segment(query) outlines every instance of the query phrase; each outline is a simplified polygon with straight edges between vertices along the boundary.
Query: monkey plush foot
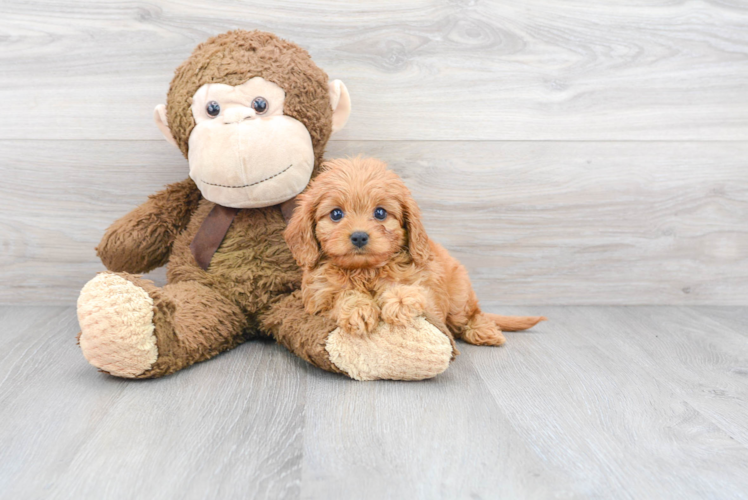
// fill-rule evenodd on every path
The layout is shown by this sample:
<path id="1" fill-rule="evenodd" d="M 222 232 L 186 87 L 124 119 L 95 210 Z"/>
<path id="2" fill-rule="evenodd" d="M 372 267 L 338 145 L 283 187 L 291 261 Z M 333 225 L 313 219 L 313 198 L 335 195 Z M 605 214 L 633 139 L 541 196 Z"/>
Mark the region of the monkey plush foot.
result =
<path id="1" fill-rule="evenodd" d="M 115 274 L 106 272 L 98 275 L 88 282 L 82 290 L 78 300 L 77 312 L 81 330 L 79 342 L 85 358 L 94 366 L 113 375 L 128 378 L 134 378 L 151 368 L 158 358 L 158 352 L 153 321 L 153 300 L 145 290 L 131 282 Z"/>
<path id="2" fill-rule="evenodd" d="M 397 326 L 381 322 L 378 327 L 367 336 L 354 336 L 337 329 L 330 334 L 326 342 L 326 350 L 332 363 L 352 378 L 359 380 L 375 380 L 379 379 L 398 380 L 421 380 L 434 377 L 446 370 L 453 356 L 453 345 L 449 337 L 422 316 L 414 319 L 408 326 Z"/>

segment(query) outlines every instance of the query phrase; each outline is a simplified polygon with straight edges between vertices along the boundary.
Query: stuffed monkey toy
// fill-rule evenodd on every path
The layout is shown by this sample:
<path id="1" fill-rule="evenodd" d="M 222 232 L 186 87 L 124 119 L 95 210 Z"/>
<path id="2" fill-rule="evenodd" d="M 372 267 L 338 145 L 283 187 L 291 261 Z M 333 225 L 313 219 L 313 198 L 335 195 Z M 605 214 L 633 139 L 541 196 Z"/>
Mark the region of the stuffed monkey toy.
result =
<path id="1" fill-rule="evenodd" d="M 271 336 L 297 356 L 322 369 L 361 379 L 426 379 L 444 371 L 457 351 L 447 329 L 434 318 L 417 318 L 410 327 L 393 332 L 385 323 L 365 338 L 343 336 L 332 321 L 305 313 L 299 292 L 302 275 L 282 235 L 294 206 L 294 199 L 318 172 L 329 136 L 346 124 L 351 108 L 348 92 L 340 80 L 331 81 L 301 47 L 265 32 L 240 30 L 219 35 L 200 45 L 176 71 L 168 92 L 167 104 L 155 107 L 155 121 L 167 141 L 178 147 L 189 162 L 189 179 L 168 186 L 109 227 L 96 250 L 108 271 L 100 273 L 85 285 L 78 300 L 79 344 L 88 363 L 111 375 L 128 378 L 153 378 L 167 375 L 221 353 L 257 336 Z M 167 284 L 160 288 L 138 275 L 167 264 Z"/>

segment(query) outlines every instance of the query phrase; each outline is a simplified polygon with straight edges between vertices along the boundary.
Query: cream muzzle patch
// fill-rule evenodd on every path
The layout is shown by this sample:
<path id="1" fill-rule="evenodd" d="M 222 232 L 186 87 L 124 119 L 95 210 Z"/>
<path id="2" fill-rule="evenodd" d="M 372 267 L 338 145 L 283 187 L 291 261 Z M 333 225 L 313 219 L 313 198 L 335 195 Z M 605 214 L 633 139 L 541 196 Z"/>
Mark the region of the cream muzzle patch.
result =
<path id="1" fill-rule="evenodd" d="M 197 91 L 193 98 L 192 110 L 196 125 L 190 136 L 188 157 L 191 177 L 205 198 L 220 205 L 236 208 L 256 208 L 274 205 L 292 198 L 301 192 L 309 182 L 314 166 L 314 152 L 310 134 L 301 122 L 283 114 L 284 91 L 273 83 L 257 77 L 237 87 L 220 84 L 206 84 Z"/>

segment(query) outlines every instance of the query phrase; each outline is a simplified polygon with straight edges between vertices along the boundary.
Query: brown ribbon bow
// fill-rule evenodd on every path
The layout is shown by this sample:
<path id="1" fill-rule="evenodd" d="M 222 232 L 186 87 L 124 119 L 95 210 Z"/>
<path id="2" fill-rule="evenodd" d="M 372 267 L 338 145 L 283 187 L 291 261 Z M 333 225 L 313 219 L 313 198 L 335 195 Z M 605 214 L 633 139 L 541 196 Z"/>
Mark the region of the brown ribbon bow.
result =
<path id="1" fill-rule="evenodd" d="M 213 256 L 221 244 L 227 233 L 232 222 L 240 209 L 236 208 L 226 207 L 216 204 L 204 221 L 202 223 L 190 245 L 190 249 L 197 263 L 202 269 L 207 271 Z M 286 223 L 288 223 L 293 213 L 296 203 L 296 198 L 293 198 L 279 205 Z"/>

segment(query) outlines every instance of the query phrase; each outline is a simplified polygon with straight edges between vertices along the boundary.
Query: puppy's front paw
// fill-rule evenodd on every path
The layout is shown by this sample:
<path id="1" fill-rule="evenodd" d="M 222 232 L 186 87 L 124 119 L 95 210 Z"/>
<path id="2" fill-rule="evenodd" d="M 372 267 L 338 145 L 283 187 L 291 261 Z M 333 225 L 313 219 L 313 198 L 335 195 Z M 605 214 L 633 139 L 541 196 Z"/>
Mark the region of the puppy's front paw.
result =
<path id="1" fill-rule="evenodd" d="M 389 324 L 402 326 L 410 323 L 412 319 L 420 315 L 425 311 L 427 304 L 427 299 L 424 290 L 418 286 L 405 285 L 401 286 L 395 286 L 385 291 L 380 298 L 382 319 Z"/>
<path id="2" fill-rule="evenodd" d="M 362 294 L 350 294 L 339 299 L 336 308 L 337 324 L 345 331 L 351 333 L 366 334 L 372 331 L 379 323 L 380 312 L 379 308 L 371 298 Z"/>
<path id="3" fill-rule="evenodd" d="M 373 303 L 361 303 L 358 307 L 346 314 L 339 315 L 338 320 L 338 325 L 345 331 L 350 333 L 367 334 L 373 330 L 377 325 L 379 321 L 379 311 Z"/>

